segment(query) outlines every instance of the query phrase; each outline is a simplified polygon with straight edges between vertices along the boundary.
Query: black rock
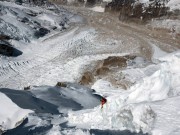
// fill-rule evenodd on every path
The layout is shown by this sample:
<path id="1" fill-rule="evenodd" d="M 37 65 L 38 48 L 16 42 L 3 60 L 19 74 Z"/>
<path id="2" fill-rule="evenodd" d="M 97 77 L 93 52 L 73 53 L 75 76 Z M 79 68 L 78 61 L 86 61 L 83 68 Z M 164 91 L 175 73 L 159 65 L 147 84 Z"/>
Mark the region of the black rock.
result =
<path id="1" fill-rule="evenodd" d="M 35 37 L 38 38 L 45 36 L 46 34 L 50 32 L 51 31 L 46 28 L 42 28 L 44 27 L 41 28 L 34 33 Z"/>
<path id="2" fill-rule="evenodd" d="M 16 56 L 22 55 L 22 52 L 19 50 L 15 48 L 7 42 L 5 41 L 0 41 L 0 54 L 7 56 L 18 57 Z"/>

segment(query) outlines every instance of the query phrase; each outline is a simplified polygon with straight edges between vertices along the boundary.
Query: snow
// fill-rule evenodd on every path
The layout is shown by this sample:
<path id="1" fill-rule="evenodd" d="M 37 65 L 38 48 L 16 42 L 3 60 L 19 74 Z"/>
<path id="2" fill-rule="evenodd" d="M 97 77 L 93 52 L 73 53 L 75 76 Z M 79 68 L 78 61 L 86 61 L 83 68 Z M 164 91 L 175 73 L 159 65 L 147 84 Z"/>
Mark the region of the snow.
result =
<path id="1" fill-rule="evenodd" d="M 158 28 L 169 29 L 172 35 L 173 34 L 180 33 L 180 20 L 177 19 L 173 20 L 169 19 L 165 19 L 161 20 L 157 19 L 158 20 L 154 20 L 149 24 L 154 28 Z"/>
<path id="2" fill-rule="evenodd" d="M 115 45 L 105 43 L 103 44 L 96 43 L 97 33 L 94 28 L 86 27 L 80 27 L 86 20 L 79 16 L 71 13 L 64 9 L 57 7 L 55 12 L 39 7 L 26 7 L 7 2 L 0 2 L 5 9 L 0 19 L 3 20 L 0 25 L 1 29 L 8 33 L 17 37 L 18 39 L 11 42 L 24 53 L 22 55 L 14 58 L 0 57 L 0 87 L 19 89 L 23 89 L 24 87 L 31 86 L 31 90 L 27 91 L 20 91 L 0 88 L 0 100 L 0 108 L 4 108 L 0 112 L 0 129 L 5 130 L 15 128 L 27 117 L 28 121 L 25 125 L 21 125 L 22 130 L 26 130 L 33 131 L 31 133 L 53 135 L 59 135 L 63 134 L 72 135 L 90 135 L 89 129 L 110 130 L 129 130 L 132 132 L 141 132 L 156 135 L 158 134 L 167 135 L 171 134 L 176 135 L 180 135 L 180 108 L 180 96 L 180 51 L 169 54 L 159 48 L 155 45 L 148 42 L 153 51 L 152 60 L 152 64 L 141 57 L 137 57 L 129 63 L 127 68 L 117 74 L 123 75 L 126 79 L 131 81 L 133 85 L 125 90 L 121 88 L 115 88 L 110 82 L 103 78 L 98 78 L 90 89 L 80 85 L 73 83 L 79 81 L 85 71 L 92 71 L 96 66 L 96 62 L 105 59 L 110 56 L 122 56 L 130 54 L 138 54 L 140 48 L 135 45 L 134 49 L 125 51 L 112 40 Z M 33 38 L 33 33 L 40 27 L 33 23 L 36 19 L 42 27 L 50 29 L 50 33 L 44 37 L 37 39 Z M 163 27 L 173 29 L 177 32 L 179 31 L 178 20 L 167 20 L 163 21 Z M 53 87 L 58 81 L 65 82 L 69 82 L 66 88 Z M 99 94 L 107 98 L 107 102 L 101 110 Z M 97 6 L 91 9 L 97 12 L 104 12 L 104 8 Z M 26 17 L 31 21 L 27 23 L 22 23 L 18 20 Z M 37 16 L 33 17 L 26 14 L 31 11 L 36 12 Z M 172 5 L 172 0 L 168 3 L 172 10 L 178 5 Z M 141 3 L 147 4 L 148 0 L 140 0 Z M 18 134 L 18 128 L 10 131 Z M 58 30 L 52 30 L 52 26 L 56 26 Z M 129 43 L 135 44 L 132 39 Z M 63 31 L 63 25 L 67 29 Z M 26 43 L 28 39 L 31 43 Z M 95 89 L 95 94 L 91 89 Z M 22 108 L 27 108 L 32 110 L 22 109 Z M 110 3 L 110 0 L 105 1 Z M 69 126 L 66 125 L 67 121 Z M 159 22 L 158 26 L 161 26 Z"/>
<path id="3" fill-rule="evenodd" d="M 111 0 L 103 0 L 103 2 L 108 2 L 108 3 L 113 1 Z"/>
<path id="4" fill-rule="evenodd" d="M 148 0 L 139 0 L 140 3 L 148 3 L 150 1 Z"/>
<path id="5" fill-rule="evenodd" d="M 23 121 L 28 115 L 28 114 L 33 112 L 32 110 L 24 109 L 22 109 L 16 105 L 16 104 L 12 102 L 10 98 L 9 98 L 4 94 L 0 92 L 0 100 L 1 98 L 0 106 L 1 110 L 0 113 L 0 130 L 4 131 L 10 129 L 14 128 L 21 124 Z"/>
<path id="6" fill-rule="evenodd" d="M 60 112 L 66 112 L 65 109 L 69 110 L 67 109 L 69 108 L 75 110 L 79 110 L 79 108 L 83 108 L 86 109 L 91 108 L 99 104 L 99 98 L 95 97 L 93 94 L 92 90 L 85 87 L 79 86 L 81 85 L 68 83 L 66 88 L 61 88 L 45 87 L 40 87 L 34 88 L 30 91 L 38 98 L 44 100 L 58 106 Z M 84 100 L 85 99 L 87 100 Z"/>
<path id="7" fill-rule="evenodd" d="M 159 48 L 157 46 L 153 45 L 154 52 L 153 55 L 153 59 L 156 60 L 159 58 L 164 56 L 168 54 L 167 52 L 163 51 Z"/>
<path id="8" fill-rule="evenodd" d="M 180 8 L 180 1 L 178 0 L 170 0 L 167 4 L 166 6 L 170 7 L 170 10 L 179 10 Z"/>
<path id="9" fill-rule="evenodd" d="M 179 10 L 180 8 L 180 1 L 178 0 L 159 0 L 158 2 L 162 4 L 165 4 L 165 6 L 170 8 L 170 12 L 171 11 Z M 148 7 L 150 4 L 154 4 L 156 2 L 153 0 L 135 0 L 135 3 L 139 4 L 137 3 L 142 3 L 144 7 Z"/>
<path id="10" fill-rule="evenodd" d="M 83 23 L 84 19 L 83 18 L 64 9 L 53 5 L 51 5 L 52 10 L 48 10 L 49 7 L 37 7 L 33 6 L 31 7 L 27 5 L 16 5 L 15 3 L 9 2 L 4 2 L 0 1 L 0 4 L 2 9 L 0 12 L 1 14 L 0 19 L 0 23 L 1 33 L 9 36 L 14 39 L 12 40 L 27 42 L 31 42 L 37 39 L 38 38 L 43 36 L 50 32 L 54 32 L 63 31 L 63 30 L 68 28 L 71 23 Z M 39 32 L 40 27 L 41 29 L 43 28 L 47 30 L 49 32 Z"/>
<path id="11" fill-rule="evenodd" d="M 39 15 L 38 18 L 44 21 L 46 21 L 50 23 L 52 25 L 57 25 L 58 23 L 59 22 L 55 22 L 55 20 L 50 17 L 53 17 L 46 14 L 42 14 L 44 15 Z"/>
<path id="12" fill-rule="evenodd" d="M 6 95 L 10 98 L 12 103 L 15 107 L 19 106 L 22 108 L 32 109 L 28 112 L 35 112 L 28 115 L 26 120 L 23 124 L 19 123 L 22 130 L 18 130 L 19 128 L 12 129 L 9 126 L 10 131 L 6 134 L 14 133 L 12 134 L 24 134 L 29 133 L 30 130 L 32 134 L 38 132 L 44 134 L 70 134 L 68 135 L 75 134 L 89 134 L 89 131 L 84 131 L 80 129 L 75 129 L 67 126 L 67 130 L 62 130 L 63 127 L 59 125 L 67 122 L 66 115 L 69 110 L 78 110 L 92 108 L 100 104 L 100 96 L 94 95 L 94 91 L 86 87 L 76 84 L 71 83 L 67 83 L 67 87 L 53 87 L 47 86 L 35 87 L 31 87 L 31 90 L 27 91 L 8 89 L 1 88 L 0 90 L 3 96 L 0 96 L 3 101 L 0 105 L 0 107 L 5 108 L 0 114 L 0 118 L 2 121 L 6 121 L 2 118 L 6 117 L 13 121 L 19 120 L 18 117 L 23 119 L 26 112 L 22 109 L 18 108 L 17 112 L 12 105 L 8 105 L 8 107 L 2 106 L 10 103 L 5 100 L 4 95 L 7 99 Z M 8 112 L 10 107 L 12 112 L 7 115 L 5 112 Z M 8 122 L 6 125 L 10 126 Z M 42 130 L 38 130 L 39 127 Z M 49 128 L 48 132 L 46 128 Z M 11 114 L 13 115 L 11 118 Z M 28 118 L 28 123 L 27 121 Z"/>
<path id="13" fill-rule="evenodd" d="M 96 12 L 104 12 L 105 10 L 105 8 L 100 6 L 96 6 L 90 9 Z"/>
<path id="14" fill-rule="evenodd" d="M 104 97 L 105 97 L 109 96 L 117 92 L 118 94 L 119 90 L 118 89 L 113 87 L 111 83 L 105 80 L 101 79 L 97 80 L 92 86 L 91 89 L 93 89 L 97 92 L 96 93 Z M 111 93 L 109 93 L 109 89 L 111 89 Z"/>
<path id="15" fill-rule="evenodd" d="M 151 104 L 152 109 L 155 110 L 156 115 L 157 119 L 153 127 L 152 132 L 153 135 L 169 135 L 173 134 L 174 135 L 178 135 L 180 132 L 180 123 L 179 119 L 180 115 L 179 104 L 180 98 L 179 96 L 175 97 L 177 96 L 173 97 L 172 99 L 172 97 L 162 101 Z"/>
<path id="16" fill-rule="evenodd" d="M 90 132 L 88 131 L 84 131 L 80 129 L 74 129 L 76 130 L 72 130 L 63 132 L 64 134 L 69 135 L 90 135 Z"/>
<path id="17" fill-rule="evenodd" d="M 144 77 L 127 91 L 121 91 L 117 92 L 111 91 L 110 84 L 107 82 L 102 81 L 105 85 L 103 86 L 106 87 L 106 96 L 109 89 L 109 95 L 107 98 L 107 103 L 102 110 L 98 107 L 92 109 L 75 112 L 69 112 L 68 120 L 70 125 L 76 125 L 79 127 L 87 128 L 123 130 L 127 129 L 133 131 L 138 132 L 141 130 L 145 133 L 151 133 L 155 134 L 157 133 L 161 134 L 176 133 L 176 134 L 180 132 L 174 130 L 177 129 L 177 126 L 171 127 L 170 130 L 163 130 L 163 122 L 168 126 L 168 121 L 169 117 L 165 116 L 165 114 L 170 114 L 174 116 L 170 116 L 175 122 L 179 124 L 180 120 L 177 120 L 177 115 L 172 112 L 176 109 L 178 109 L 175 111 L 179 112 L 179 106 L 178 102 L 180 90 L 180 69 L 179 71 L 180 65 L 180 51 L 174 53 L 166 55 L 163 57 L 159 58 L 160 61 L 158 65 L 158 70 L 155 70 L 153 74 L 149 76 Z M 103 84 L 98 81 L 93 87 L 100 91 Z M 164 102 L 172 105 L 174 109 L 167 111 L 169 106 L 165 107 Z M 164 108 L 158 107 L 162 105 L 164 106 Z M 173 102 L 171 103 L 167 102 L 170 100 Z M 159 123 L 162 123 L 161 127 Z M 149 66 L 153 68 L 153 66 Z"/>

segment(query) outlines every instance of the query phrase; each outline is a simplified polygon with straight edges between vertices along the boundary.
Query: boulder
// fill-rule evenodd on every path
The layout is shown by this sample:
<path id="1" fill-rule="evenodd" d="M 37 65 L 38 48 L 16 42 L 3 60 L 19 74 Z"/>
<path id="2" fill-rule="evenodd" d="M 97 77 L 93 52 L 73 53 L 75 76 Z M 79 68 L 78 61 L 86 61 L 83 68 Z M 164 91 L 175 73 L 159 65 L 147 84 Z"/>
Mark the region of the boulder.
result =
<path id="1" fill-rule="evenodd" d="M 46 28 L 41 27 L 40 29 L 39 27 L 39 31 L 38 29 L 34 34 L 35 37 L 38 38 L 45 36 L 46 34 L 50 32 L 51 31 Z"/>
<path id="2" fill-rule="evenodd" d="M 0 54 L 3 55 L 7 56 L 11 56 L 15 57 L 20 55 L 23 53 L 21 51 L 13 47 L 12 45 L 5 41 L 1 41 L 0 39 Z"/>
<path id="3" fill-rule="evenodd" d="M 56 86 L 61 87 L 67 87 L 67 84 L 63 82 L 58 82 L 56 85 Z"/>

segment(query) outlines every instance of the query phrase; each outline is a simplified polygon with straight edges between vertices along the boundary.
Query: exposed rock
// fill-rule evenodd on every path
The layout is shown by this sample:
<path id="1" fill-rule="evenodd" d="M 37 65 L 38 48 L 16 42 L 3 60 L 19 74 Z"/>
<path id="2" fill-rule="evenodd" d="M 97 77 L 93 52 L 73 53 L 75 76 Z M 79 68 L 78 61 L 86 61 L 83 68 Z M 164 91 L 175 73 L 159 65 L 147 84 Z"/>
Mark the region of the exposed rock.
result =
<path id="1" fill-rule="evenodd" d="M 104 75 L 108 73 L 109 72 L 109 68 L 107 67 L 100 67 L 102 68 L 98 68 L 96 71 L 96 75 Z"/>
<path id="2" fill-rule="evenodd" d="M 110 12 L 118 16 L 121 21 L 144 21 L 150 20 L 153 18 L 158 18 L 164 16 L 170 17 L 173 16 L 179 16 L 180 12 L 180 10 L 178 10 L 170 11 L 168 6 L 167 8 L 166 4 L 170 1 L 168 0 L 150 0 L 144 3 L 142 2 L 144 1 L 134 0 L 112 0 L 112 2 L 108 1 L 98 0 L 49 0 L 52 2 L 60 4 L 64 4 L 77 5 L 82 6 L 82 4 L 86 6 L 87 7 L 93 7 L 97 5 L 105 6 L 105 12 Z"/>
<path id="3" fill-rule="evenodd" d="M 45 28 L 41 28 L 34 33 L 34 34 L 36 38 L 39 38 L 44 36 L 51 31 Z"/>
<path id="4" fill-rule="evenodd" d="M 79 82 L 82 85 L 90 85 L 90 84 L 95 82 L 97 78 L 98 79 L 101 78 L 105 78 L 113 84 L 113 86 L 118 87 L 122 87 L 120 88 L 126 89 L 133 84 L 124 78 L 122 77 L 118 82 L 115 78 L 117 73 L 121 70 L 122 70 L 127 67 L 127 62 L 130 60 L 132 60 L 137 57 L 136 56 L 132 56 L 128 55 L 126 56 L 111 56 L 105 59 L 100 61 L 95 61 L 97 62 L 97 66 L 92 70 L 92 72 L 89 71 L 84 73 L 81 78 Z"/>
<path id="5" fill-rule="evenodd" d="M 104 60 L 103 65 L 104 66 L 117 67 L 115 66 L 120 67 L 126 67 L 127 65 L 126 61 L 128 60 L 124 57 L 111 56 L 109 57 L 108 58 Z"/>
<path id="6" fill-rule="evenodd" d="M 25 23 L 29 22 L 29 19 L 26 17 L 25 17 L 21 19 L 21 22 Z"/>
<path id="7" fill-rule="evenodd" d="M 112 56 L 108 57 L 108 58 L 104 60 L 103 65 L 105 67 L 119 67 L 123 68 L 127 66 L 127 60 L 136 58 L 133 56 Z"/>
<path id="8" fill-rule="evenodd" d="M 56 85 L 56 86 L 61 87 L 67 87 L 67 84 L 63 82 L 58 82 Z"/>
<path id="9" fill-rule="evenodd" d="M 94 6 L 95 4 L 99 4 L 103 1 L 101 0 L 87 0 L 86 2 L 86 6 L 90 7 L 88 6 Z"/>
<path id="10" fill-rule="evenodd" d="M 21 0 L 15 0 L 15 3 L 19 5 L 22 5 L 23 1 Z"/>
<path id="11" fill-rule="evenodd" d="M 0 135 L 4 134 L 3 133 L 3 130 L 0 129 Z"/>
<path id="12" fill-rule="evenodd" d="M 114 87 L 121 88 L 125 90 L 127 90 L 131 85 L 132 87 L 133 83 L 125 78 L 121 78 L 117 80 L 116 78 L 115 80 L 115 75 L 112 75 L 107 78 L 107 79 Z"/>
<path id="13" fill-rule="evenodd" d="M 8 42 L 4 41 L 1 41 L 0 39 L 0 54 L 8 56 L 13 56 L 14 57 L 18 56 L 22 54 L 22 52 L 11 46 Z"/>
<path id="14" fill-rule="evenodd" d="M 30 90 L 31 87 L 29 86 L 25 87 L 24 86 L 24 90 Z"/>
<path id="15" fill-rule="evenodd" d="M 79 83 L 82 85 L 87 85 L 92 82 L 93 82 L 94 77 L 92 73 L 90 72 L 85 72 L 82 77 Z"/>
<path id="16" fill-rule="evenodd" d="M 158 0 L 160 1 L 155 0 L 151 0 L 149 3 L 149 5 L 145 5 L 144 3 L 141 3 L 135 0 L 113 0 L 112 2 L 106 5 L 105 10 L 107 12 L 117 12 L 115 13 L 119 14 L 119 19 L 123 21 L 127 21 L 129 19 L 135 18 L 137 19 L 146 20 L 163 16 L 167 15 L 169 8 L 164 6 L 169 1 L 167 0 Z"/>
<path id="17" fill-rule="evenodd" d="M 11 37 L 7 35 L 2 35 L 1 33 L 0 38 L 0 40 L 10 40 L 11 38 Z"/>

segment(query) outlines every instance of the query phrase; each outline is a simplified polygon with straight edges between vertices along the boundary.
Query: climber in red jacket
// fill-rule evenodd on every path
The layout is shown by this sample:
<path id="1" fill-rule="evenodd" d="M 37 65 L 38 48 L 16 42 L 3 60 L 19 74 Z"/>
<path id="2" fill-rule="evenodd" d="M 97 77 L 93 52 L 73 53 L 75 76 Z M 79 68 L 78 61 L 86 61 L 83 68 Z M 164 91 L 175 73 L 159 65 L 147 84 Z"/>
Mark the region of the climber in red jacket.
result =
<path id="1" fill-rule="evenodd" d="M 107 99 L 103 97 L 102 97 L 100 101 L 101 101 L 101 108 L 102 110 L 103 106 L 107 101 Z"/>

